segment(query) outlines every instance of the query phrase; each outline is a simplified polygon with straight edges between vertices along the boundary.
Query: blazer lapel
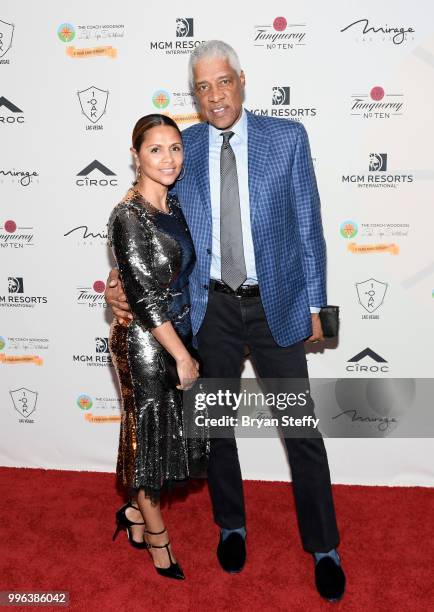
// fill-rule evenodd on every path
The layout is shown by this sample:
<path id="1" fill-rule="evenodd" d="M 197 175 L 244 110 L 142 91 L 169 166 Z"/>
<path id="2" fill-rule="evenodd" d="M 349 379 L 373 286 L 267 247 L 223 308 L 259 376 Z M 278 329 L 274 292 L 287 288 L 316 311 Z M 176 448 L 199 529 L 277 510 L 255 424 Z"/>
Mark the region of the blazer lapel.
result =
<path id="1" fill-rule="evenodd" d="M 194 165 L 195 173 L 200 193 L 200 198 L 206 214 L 210 223 L 212 222 L 210 192 L 209 163 L 209 129 L 207 123 L 203 123 L 202 128 L 191 145 L 192 153 L 192 158 Z"/>
<path id="2" fill-rule="evenodd" d="M 246 111 L 248 124 L 248 166 L 251 221 L 252 225 L 259 202 L 259 198 L 263 182 L 263 175 L 268 154 L 269 148 L 269 135 L 259 127 L 256 116 L 248 111 Z"/>

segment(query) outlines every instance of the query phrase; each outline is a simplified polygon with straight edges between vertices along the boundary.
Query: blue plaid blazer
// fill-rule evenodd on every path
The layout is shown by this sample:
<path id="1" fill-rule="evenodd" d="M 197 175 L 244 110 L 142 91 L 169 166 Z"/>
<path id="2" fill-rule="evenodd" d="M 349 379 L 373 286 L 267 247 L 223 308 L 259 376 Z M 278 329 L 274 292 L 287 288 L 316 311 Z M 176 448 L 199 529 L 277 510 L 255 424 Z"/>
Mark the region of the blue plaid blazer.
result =
<path id="1" fill-rule="evenodd" d="M 326 304 L 325 271 L 326 257 L 320 210 L 320 203 L 306 130 L 301 123 L 247 113 L 248 123 L 248 168 L 251 222 L 256 266 L 261 298 L 269 327 L 276 342 L 282 346 L 287 346 L 308 337 L 311 333 L 310 305 L 320 307 Z M 193 239 L 196 252 L 197 262 L 190 278 L 192 333 L 198 332 L 206 312 L 211 258 L 211 212 L 209 170 L 209 135 L 207 123 L 200 123 L 183 130 L 185 157 L 185 178 L 176 184 L 176 191 Z"/>

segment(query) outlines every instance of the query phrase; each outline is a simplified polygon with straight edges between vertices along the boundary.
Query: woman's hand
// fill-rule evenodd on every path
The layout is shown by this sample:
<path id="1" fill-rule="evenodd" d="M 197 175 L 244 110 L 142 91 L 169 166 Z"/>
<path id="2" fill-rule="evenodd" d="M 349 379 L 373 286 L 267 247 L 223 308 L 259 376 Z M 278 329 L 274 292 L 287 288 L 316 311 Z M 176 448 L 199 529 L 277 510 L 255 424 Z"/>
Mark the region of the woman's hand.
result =
<path id="1" fill-rule="evenodd" d="M 181 384 L 177 385 L 177 389 L 183 390 L 187 390 L 191 388 L 194 384 L 199 376 L 199 363 L 190 355 L 189 355 L 179 360 L 176 361 L 177 372 Z"/>

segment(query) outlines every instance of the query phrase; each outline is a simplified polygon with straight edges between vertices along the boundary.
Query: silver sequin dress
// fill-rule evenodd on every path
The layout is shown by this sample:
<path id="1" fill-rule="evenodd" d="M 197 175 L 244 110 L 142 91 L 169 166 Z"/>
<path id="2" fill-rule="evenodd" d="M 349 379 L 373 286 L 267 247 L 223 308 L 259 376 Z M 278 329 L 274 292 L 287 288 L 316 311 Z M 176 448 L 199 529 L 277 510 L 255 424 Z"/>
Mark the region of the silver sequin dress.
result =
<path id="1" fill-rule="evenodd" d="M 117 475 L 124 486 L 131 490 L 144 489 L 146 496 L 158 501 L 162 489 L 171 483 L 205 475 L 209 441 L 205 438 L 186 439 L 184 428 L 181 392 L 166 383 L 161 357 L 163 349 L 149 330 L 170 320 L 186 346 L 191 344 L 190 302 L 189 298 L 188 279 L 195 262 L 193 243 L 177 198 L 169 195 L 167 202 L 170 213 L 160 211 L 147 202 L 136 189 L 131 189 L 123 200 L 113 210 L 108 223 L 109 241 L 116 259 L 126 296 L 134 317 L 128 328 L 113 321 L 110 332 L 110 350 L 119 380 L 123 406 L 117 466 Z"/>

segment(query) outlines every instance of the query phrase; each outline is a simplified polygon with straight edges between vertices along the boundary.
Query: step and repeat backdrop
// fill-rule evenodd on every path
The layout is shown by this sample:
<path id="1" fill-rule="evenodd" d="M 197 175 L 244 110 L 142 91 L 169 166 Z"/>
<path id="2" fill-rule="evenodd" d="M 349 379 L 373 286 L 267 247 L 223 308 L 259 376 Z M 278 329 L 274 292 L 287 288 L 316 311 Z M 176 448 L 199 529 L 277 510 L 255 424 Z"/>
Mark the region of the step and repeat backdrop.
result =
<path id="1" fill-rule="evenodd" d="M 432 148 L 434 133 L 434 7 L 430 1 L 365 1 L 253 2 L 246 4 L 221 0 L 217 10 L 207 3 L 187 0 L 182 3 L 93 1 L 23 3 L 3 0 L 0 9 L 0 417 L 1 428 L 0 461 L 2 465 L 114 471 L 120 419 L 120 399 L 107 341 L 111 315 L 104 303 L 105 280 L 112 265 L 105 226 L 111 210 L 127 190 L 134 176 L 130 148 L 131 131 L 138 117 L 155 111 L 169 114 L 183 129 L 200 120 L 187 81 L 187 64 L 192 49 L 210 38 L 224 39 L 238 51 L 246 76 L 245 107 L 254 113 L 303 122 L 308 131 L 322 202 L 323 219 L 328 251 L 328 301 L 341 307 L 340 342 L 320 348 L 307 355 L 312 378 L 428 378 L 432 376 L 434 269 L 432 246 L 434 171 Z M 434 485 L 433 443 L 429 438 L 367 439 L 360 424 L 361 439 L 327 439 L 333 482 Z M 290 478 L 281 443 L 275 439 L 241 439 L 240 450 L 245 478 L 286 479 Z M 249 361 L 242 376 L 254 376 Z"/>

